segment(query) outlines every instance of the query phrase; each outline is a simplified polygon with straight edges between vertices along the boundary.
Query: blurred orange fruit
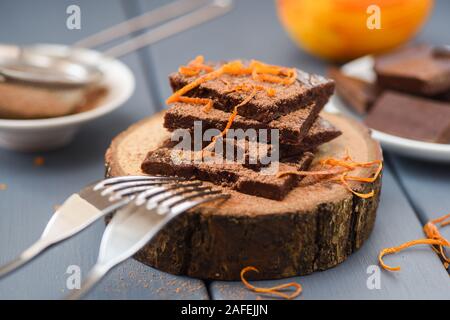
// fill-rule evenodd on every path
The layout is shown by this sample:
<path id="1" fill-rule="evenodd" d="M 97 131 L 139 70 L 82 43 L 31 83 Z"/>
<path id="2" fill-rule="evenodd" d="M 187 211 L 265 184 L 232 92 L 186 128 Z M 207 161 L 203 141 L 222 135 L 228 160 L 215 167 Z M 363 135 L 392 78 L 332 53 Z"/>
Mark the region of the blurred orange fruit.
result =
<path id="1" fill-rule="evenodd" d="M 326 59 L 339 61 L 351 59 L 367 54 L 389 50 L 407 41 L 418 32 L 428 16 L 433 6 L 433 0 L 276 0 L 276 5 L 281 22 L 294 41 L 301 47 L 312 54 Z"/>

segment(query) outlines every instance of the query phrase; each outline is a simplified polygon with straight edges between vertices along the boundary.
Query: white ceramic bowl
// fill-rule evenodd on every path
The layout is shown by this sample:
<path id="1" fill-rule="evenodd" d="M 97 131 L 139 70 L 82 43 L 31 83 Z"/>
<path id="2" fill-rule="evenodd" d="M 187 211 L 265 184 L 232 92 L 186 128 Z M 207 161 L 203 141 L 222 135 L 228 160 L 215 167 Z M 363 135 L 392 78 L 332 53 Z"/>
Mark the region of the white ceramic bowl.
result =
<path id="1" fill-rule="evenodd" d="M 88 111 L 60 117 L 44 119 L 20 120 L 0 119 L 0 147 L 18 151 L 38 151 L 49 150 L 61 147 L 71 142 L 74 136 L 83 124 L 93 120 L 109 113 L 121 106 L 130 97 L 134 90 L 135 86 L 135 79 L 130 69 L 124 64 L 118 60 L 109 58 L 93 50 L 79 49 L 82 59 L 99 66 L 104 75 L 102 80 L 102 84 L 108 91 L 96 107 Z M 67 47 L 60 45 L 51 45 L 43 44 L 38 46 L 49 52 L 62 55 L 67 51 Z"/>

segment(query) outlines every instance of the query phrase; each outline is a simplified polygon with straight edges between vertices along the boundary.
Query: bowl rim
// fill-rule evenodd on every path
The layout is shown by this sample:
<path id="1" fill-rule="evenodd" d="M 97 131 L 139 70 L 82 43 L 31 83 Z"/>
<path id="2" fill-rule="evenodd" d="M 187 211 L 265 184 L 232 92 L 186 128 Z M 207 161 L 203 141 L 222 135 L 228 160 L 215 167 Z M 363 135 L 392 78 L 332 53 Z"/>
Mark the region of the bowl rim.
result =
<path id="1" fill-rule="evenodd" d="M 121 61 L 117 59 L 113 59 L 103 55 L 102 60 L 113 68 L 118 69 L 122 73 L 123 81 L 128 84 L 112 99 L 103 103 L 101 101 L 99 105 L 90 110 L 68 115 L 53 118 L 33 119 L 0 119 L 0 129 L 17 129 L 21 130 L 54 128 L 79 124 L 95 119 L 107 114 L 120 107 L 128 100 L 135 90 L 135 77 L 129 67 Z M 99 52 L 87 49 L 82 49 L 96 54 L 100 54 Z M 60 46 L 54 45 L 54 47 L 64 47 Z"/>

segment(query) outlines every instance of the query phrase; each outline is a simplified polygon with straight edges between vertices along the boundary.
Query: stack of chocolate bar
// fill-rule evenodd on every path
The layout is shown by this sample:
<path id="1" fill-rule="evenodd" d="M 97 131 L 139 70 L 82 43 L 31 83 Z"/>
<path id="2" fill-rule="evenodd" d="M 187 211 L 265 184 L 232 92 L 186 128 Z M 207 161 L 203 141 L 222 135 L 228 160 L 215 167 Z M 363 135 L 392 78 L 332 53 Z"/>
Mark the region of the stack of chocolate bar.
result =
<path id="1" fill-rule="evenodd" d="M 331 68 L 328 75 L 335 80 L 337 92 L 346 102 L 348 106 L 361 115 L 367 115 L 364 122 L 371 128 L 387 133 L 415 140 L 437 143 L 450 143 L 450 46 L 435 46 L 424 44 L 419 44 L 402 48 L 376 57 L 373 70 L 376 76 L 376 81 L 371 82 L 364 79 L 353 77 L 336 68 Z"/>
<path id="2" fill-rule="evenodd" d="M 213 182 L 248 194 L 278 200 L 282 200 L 290 190 L 298 184 L 302 176 L 289 174 L 280 176 L 279 172 L 308 170 L 316 150 L 320 145 L 330 141 L 342 133 L 318 115 L 334 91 L 334 82 L 323 77 L 296 70 L 296 80 L 290 84 L 273 83 L 254 79 L 251 74 L 224 74 L 193 87 L 186 94 L 189 98 L 210 99 L 214 106 L 208 110 L 196 103 L 178 102 L 172 103 L 165 114 L 164 127 L 170 132 L 183 128 L 195 142 L 196 126 L 201 127 L 200 138 L 209 129 L 214 129 L 216 133 L 200 143 L 200 148 L 194 146 L 189 152 L 189 161 L 177 161 L 173 156 L 179 154 L 174 146 L 178 144 L 173 141 L 167 141 L 159 148 L 149 153 L 142 165 L 142 169 L 146 174 L 173 175 Z M 217 143 L 230 143 L 244 149 L 245 161 L 224 161 L 220 163 L 204 161 L 205 157 Z M 191 84 L 206 73 L 189 76 L 176 71 L 168 77 L 174 92 Z M 264 149 L 270 153 L 276 149 L 279 157 L 271 160 L 277 165 L 277 171 L 263 174 L 263 168 L 273 164 L 259 161 L 253 151 Z M 241 129 L 245 132 L 250 129 L 267 131 L 267 141 L 261 141 L 261 135 L 255 140 L 246 135 L 241 141 L 235 136 L 229 137 L 224 130 L 228 126 L 229 131 Z M 272 94 L 268 94 L 266 90 L 257 90 L 249 100 L 249 90 L 233 90 L 237 88 L 260 88 L 271 89 Z M 278 130 L 277 141 L 272 141 L 271 130 Z M 234 109 L 238 114 L 233 116 Z M 235 109 L 238 104 L 243 105 Z"/>

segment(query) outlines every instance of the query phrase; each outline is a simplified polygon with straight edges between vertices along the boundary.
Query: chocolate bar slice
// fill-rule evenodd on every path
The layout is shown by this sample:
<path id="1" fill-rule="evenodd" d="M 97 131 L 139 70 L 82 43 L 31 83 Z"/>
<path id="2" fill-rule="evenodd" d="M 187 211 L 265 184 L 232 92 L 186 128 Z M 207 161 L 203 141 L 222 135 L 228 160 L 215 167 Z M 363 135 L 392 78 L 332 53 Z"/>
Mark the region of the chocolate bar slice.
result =
<path id="1" fill-rule="evenodd" d="M 279 146 L 279 156 L 282 161 L 286 161 L 290 158 L 301 155 L 306 152 L 314 152 L 317 148 L 326 143 L 336 138 L 343 133 L 331 124 L 331 123 L 320 117 L 319 116 L 309 131 L 300 144 L 285 144 L 281 143 Z M 270 144 L 266 146 L 262 143 L 258 143 L 258 147 L 267 148 L 269 156 L 271 153 L 274 146 Z M 251 150 L 249 147 L 246 151 Z"/>
<path id="2" fill-rule="evenodd" d="M 387 54 L 376 57 L 374 69 L 377 74 L 378 84 L 385 88 L 397 90 L 412 94 L 430 96 L 434 96 L 450 90 L 450 58 L 435 54 L 432 46 L 424 44 L 403 48 Z"/>
<path id="3" fill-rule="evenodd" d="M 317 148 L 326 143 L 336 138 L 343 133 L 330 123 L 319 116 L 309 131 L 300 144 L 285 144 L 281 143 L 279 147 L 279 156 L 282 162 L 292 157 L 301 155 L 306 152 L 315 152 Z M 269 154 L 272 148 L 271 145 L 269 145 Z"/>
<path id="4" fill-rule="evenodd" d="M 365 121 L 368 126 L 377 130 L 402 137 L 417 140 L 438 143 L 450 143 L 450 103 L 445 103 L 410 95 L 387 91 L 378 99 Z"/>
<path id="5" fill-rule="evenodd" d="M 203 159 L 201 150 L 197 152 L 193 151 L 183 152 L 179 150 L 162 147 L 148 153 L 146 158 L 140 167 L 146 174 L 152 174 L 170 176 L 179 176 L 187 178 L 193 178 L 229 187 L 244 193 L 276 200 L 282 200 L 292 188 L 296 186 L 302 177 L 295 175 L 287 175 L 279 178 L 276 176 L 277 172 L 270 174 L 265 174 L 238 162 L 230 163 L 225 162 L 221 164 L 205 161 L 194 161 L 194 159 Z M 296 162 L 282 163 L 278 163 L 279 167 L 278 172 L 288 171 L 307 170 L 313 159 L 313 153 L 306 153 Z M 174 159 L 182 159 L 179 161 L 174 161 Z M 182 156 L 177 158 L 177 154 Z"/>
<path id="6" fill-rule="evenodd" d="M 325 119 L 318 117 L 309 131 L 300 144 L 280 144 L 280 156 L 283 160 L 283 158 L 289 157 L 301 154 L 307 151 L 312 151 L 316 150 L 319 146 L 332 140 L 336 138 L 343 133 Z"/>
<path id="7" fill-rule="evenodd" d="M 250 75 L 246 75 L 238 76 L 225 74 L 218 78 L 201 84 L 187 93 L 188 96 L 192 96 L 206 98 L 210 98 L 214 100 L 214 108 L 230 112 L 248 96 L 249 92 L 229 91 L 233 88 L 239 85 L 244 85 L 249 86 L 256 85 L 268 87 L 275 89 L 276 93 L 273 97 L 268 96 L 265 91 L 258 91 L 253 99 L 243 107 L 238 109 L 238 114 L 244 117 L 267 123 L 281 116 L 302 108 L 309 106 L 315 101 L 313 113 L 317 114 L 332 94 L 334 90 L 334 82 L 321 76 L 297 70 L 297 81 L 290 85 L 263 82 L 253 80 Z M 196 79 L 199 76 L 186 76 L 176 71 L 169 76 L 170 83 L 174 91 L 178 90 Z"/>
<path id="8" fill-rule="evenodd" d="M 205 151 L 205 158 L 214 152 L 214 155 L 230 162 L 237 162 L 248 168 L 251 168 L 255 170 L 259 170 L 264 167 L 267 167 L 271 164 L 266 160 L 271 160 L 272 152 L 272 145 L 244 139 L 218 138 L 214 144 L 210 142 L 203 145 L 204 153 Z M 168 139 L 161 144 L 160 148 L 174 149 L 178 148 L 177 143 Z M 195 151 L 194 146 L 193 145 L 189 151 Z M 202 156 L 201 152 L 196 155 Z"/>
<path id="9" fill-rule="evenodd" d="M 335 80 L 336 90 L 339 95 L 353 110 L 359 114 L 365 114 L 371 107 L 379 94 L 379 90 L 375 84 L 350 76 L 345 74 L 337 68 L 331 67 L 328 72 L 329 77 Z"/>
<path id="10" fill-rule="evenodd" d="M 246 167 L 253 168 L 259 168 L 267 166 L 270 160 L 274 160 L 277 156 L 281 162 L 293 162 L 289 159 L 302 156 L 306 152 L 314 152 L 321 145 L 332 140 L 341 135 L 341 132 L 330 123 L 324 119 L 319 117 L 303 140 L 301 144 L 279 144 L 278 155 L 273 154 L 275 148 L 273 144 L 269 144 L 243 139 L 238 140 L 229 138 L 219 140 L 215 143 L 223 142 L 218 151 L 226 159 L 236 161 L 243 161 Z M 210 145 L 207 142 L 204 146 L 205 148 L 209 145 L 209 148 L 213 149 L 215 145 Z M 175 144 L 171 144 L 172 148 Z M 170 146 L 170 143 L 165 145 Z"/>
<path id="11" fill-rule="evenodd" d="M 248 130 L 246 129 L 278 129 L 280 142 L 284 143 L 299 144 L 313 124 L 322 106 L 319 108 L 312 104 L 303 108 L 266 123 L 247 118 L 237 115 L 232 124 L 231 128 Z M 165 114 L 164 121 L 164 127 L 171 131 L 173 131 L 181 128 L 186 129 L 192 129 L 194 126 L 194 121 L 202 121 L 202 131 L 209 129 L 217 129 L 221 131 L 225 128 L 231 113 L 212 108 L 209 112 L 204 112 L 202 106 L 184 103 L 174 103 Z M 270 138 L 270 133 L 267 137 Z"/>
<path id="12" fill-rule="evenodd" d="M 248 119 L 238 116 L 234 120 L 232 128 L 241 128 L 245 130 L 250 128 L 261 129 L 280 129 L 280 158 L 285 158 L 301 154 L 306 151 L 312 151 L 322 144 L 330 141 L 341 135 L 341 132 L 330 123 L 318 115 L 312 125 L 308 125 L 312 117 L 308 114 L 306 115 L 307 120 L 303 121 L 304 114 L 308 112 L 306 109 L 301 109 L 290 114 L 273 121 L 266 125 L 254 120 Z M 229 114 L 219 110 L 212 110 L 208 113 L 203 112 L 197 105 L 184 104 L 180 103 L 175 105 L 165 113 L 165 126 L 170 132 L 180 128 L 192 130 L 194 121 L 202 121 L 202 130 L 213 128 L 221 131 L 225 127 Z M 166 143 L 167 148 L 176 145 L 179 141 L 170 143 Z M 271 143 L 269 133 L 266 137 L 270 139 L 266 142 Z M 210 143 L 204 142 L 202 146 L 205 147 Z M 297 115 L 301 115 L 296 120 Z M 296 137 L 296 139 L 291 139 L 291 137 Z M 285 122 L 282 120 L 286 118 Z"/>

